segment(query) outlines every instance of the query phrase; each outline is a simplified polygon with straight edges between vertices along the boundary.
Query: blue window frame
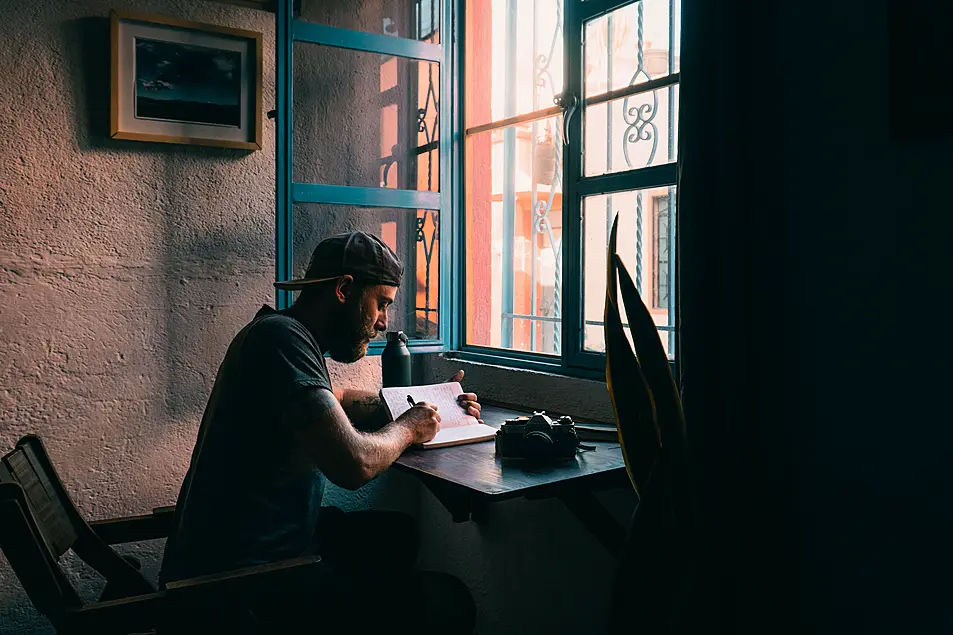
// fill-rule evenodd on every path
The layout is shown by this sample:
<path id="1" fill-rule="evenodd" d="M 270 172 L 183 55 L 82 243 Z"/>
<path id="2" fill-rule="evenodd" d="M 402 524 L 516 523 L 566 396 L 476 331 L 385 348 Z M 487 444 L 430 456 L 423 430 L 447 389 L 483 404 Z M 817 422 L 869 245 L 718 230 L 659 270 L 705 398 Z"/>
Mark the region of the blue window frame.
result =
<path id="1" fill-rule="evenodd" d="M 407 253 L 418 254 L 426 261 L 417 271 L 424 276 L 423 290 L 415 289 L 410 314 L 418 321 L 422 319 L 426 339 L 411 340 L 408 345 L 416 352 L 447 350 L 451 337 L 450 271 L 452 240 L 437 240 L 440 233 L 453 238 L 456 223 L 451 210 L 451 171 L 437 164 L 437 183 L 433 182 L 434 163 L 429 160 L 437 149 L 442 163 L 449 163 L 451 134 L 434 136 L 437 130 L 450 131 L 451 109 L 438 107 L 438 95 L 451 96 L 451 38 L 435 36 L 451 32 L 451 13 L 437 0 L 406 0 L 395 4 L 412 12 L 402 35 L 395 21 L 385 17 L 382 24 L 363 30 L 321 23 L 296 16 L 295 0 L 278 0 L 276 12 L 276 279 L 292 278 L 307 259 L 314 244 L 296 245 L 296 219 L 319 214 L 318 222 L 339 229 L 355 226 L 354 218 L 391 218 L 401 221 L 410 242 Z M 428 175 L 422 189 L 396 189 L 393 182 L 394 153 L 380 158 L 381 187 L 296 181 L 296 173 L 319 181 L 323 176 L 295 164 L 295 115 L 296 51 L 303 52 L 295 46 L 322 46 L 329 57 L 345 57 L 347 50 L 357 55 L 375 54 L 382 70 L 389 60 L 413 66 L 412 80 L 402 87 L 424 106 L 413 110 L 411 122 L 399 121 L 404 137 L 413 148 L 405 148 L 402 156 L 425 160 Z M 280 308 L 288 307 L 293 299 L 292 292 L 276 291 L 276 304 Z M 405 174 L 396 181 L 405 188 L 417 178 L 413 170 L 401 168 Z M 371 342 L 369 354 L 379 354 L 385 342 Z M 432 267 L 438 267 L 437 289 L 431 288 Z M 418 81 L 422 75 L 429 80 L 429 88 L 423 90 Z M 328 134 L 340 134 L 333 125 L 322 125 Z M 435 315 L 437 333 L 430 330 Z M 415 272 L 405 272 L 405 283 Z M 434 74 L 435 65 L 441 72 Z"/>
<path id="2" fill-rule="evenodd" d="M 412 28 L 385 17 L 383 23 L 363 30 L 301 19 L 294 14 L 294 0 L 279 0 L 277 7 L 277 90 L 276 279 L 292 277 L 302 256 L 295 253 L 295 210 L 387 210 L 416 216 L 416 239 L 426 259 L 428 282 L 432 263 L 439 267 L 438 302 L 431 307 L 432 288 L 426 287 L 422 306 L 415 307 L 428 325 L 431 313 L 438 314 L 437 337 L 409 342 L 414 352 L 449 351 L 463 358 L 595 378 L 604 373 L 604 354 L 600 351 L 602 295 L 598 279 L 605 266 L 586 265 L 588 256 L 606 257 L 598 241 L 619 212 L 623 231 L 619 241 L 632 252 L 623 256 L 636 278 L 648 306 L 653 309 L 671 357 L 675 357 L 675 189 L 677 178 L 678 0 L 382 0 L 413 7 Z M 381 157 L 381 187 L 313 182 L 321 177 L 295 179 L 294 100 L 296 43 L 419 62 L 427 68 L 431 89 L 414 87 L 425 96 L 423 111 L 442 102 L 431 122 L 422 114 L 409 125 L 420 126 L 415 155 L 431 157 L 436 150 L 439 187 L 408 188 L 408 179 L 397 178 L 403 189 L 393 189 L 391 168 L 397 154 Z M 472 250 L 467 233 L 469 198 L 479 179 L 468 162 L 475 156 L 468 144 L 480 137 L 490 149 L 498 145 L 499 200 L 488 199 L 502 225 L 499 286 L 490 296 L 471 297 L 478 275 L 467 269 Z M 490 26 L 500 59 L 478 69 L 504 81 L 498 104 L 486 95 L 484 119 L 475 121 L 467 110 L 481 90 L 467 65 L 474 34 L 468 33 L 468 7 L 474 2 L 491 6 L 499 19 Z M 477 342 L 467 330 L 477 313 L 491 312 L 497 341 Z M 520 263 L 529 263 L 528 290 L 519 306 L 513 272 Z M 530 237 L 518 235 L 513 229 L 528 212 L 532 218 Z M 527 97 L 513 87 L 527 78 L 533 92 Z M 278 291 L 277 306 L 289 306 L 292 294 Z M 518 328 L 532 345 L 518 347 Z M 379 353 L 384 343 L 373 342 L 369 352 Z M 527 14 L 538 20 L 526 29 Z M 548 271 L 536 268 L 546 260 Z"/>
<path id="3" fill-rule="evenodd" d="M 455 55 L 459 90 L 454 102 L 458 139 L 455 169 L 466 186 L 454 191 L 461 229 L 455 263 L 463 281 L 456 296 L 454 348 L 463 358 L 594 378 L 603 377 L 602 313 L 605 279 L 605 247 L 614 215 L 620 214 L 620 254 L 634 276 L 672 359 L 675 351 L 675 194 L 677 182 L 677 105 L 679 79 L 680 0 L 456 0 L 455 8 L 458 40 Z M 494 281 L 477 293 L 464 291 L 492 276 Z M 663 200 L 662 228 L 656 220 L 658 201 Z M 492 256 L 475 265 L 479 255 L 492 247 Z M 555 154 L 549 151 L 547 140 L 556 136 Z"/>

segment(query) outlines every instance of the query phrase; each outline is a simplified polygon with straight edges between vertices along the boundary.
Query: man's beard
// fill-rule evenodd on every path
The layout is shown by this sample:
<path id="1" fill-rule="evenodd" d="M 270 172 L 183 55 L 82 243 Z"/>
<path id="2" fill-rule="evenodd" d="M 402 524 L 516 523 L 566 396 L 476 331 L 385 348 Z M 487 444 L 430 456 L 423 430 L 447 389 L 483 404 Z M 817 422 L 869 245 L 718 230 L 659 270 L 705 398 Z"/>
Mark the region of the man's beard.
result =
<path id="1" fill-rule="evenodd" d="M 355 298 L 356 301 L 348 300 L 342 308 L 338 321 L 340 328 L 334 342 L 329 348 L 328 352 L 333 360 L 343 363 L 350 363 L 358 361 L 366 355 L 369 341 L 378 335 L 372 321 L 366 316 L 361 298 Z"/>

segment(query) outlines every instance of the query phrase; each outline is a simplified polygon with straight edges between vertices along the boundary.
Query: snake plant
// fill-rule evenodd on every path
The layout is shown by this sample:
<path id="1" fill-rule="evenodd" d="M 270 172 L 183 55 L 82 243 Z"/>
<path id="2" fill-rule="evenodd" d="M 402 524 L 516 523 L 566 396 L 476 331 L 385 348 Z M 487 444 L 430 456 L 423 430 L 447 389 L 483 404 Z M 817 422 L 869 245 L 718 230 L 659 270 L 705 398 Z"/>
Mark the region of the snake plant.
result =
<path id="1" fill-rule="evenodd" d="M 693 507 L 689 483 L 685 421 L 679 393 L 655 323 L 617 251 L 618 215 L 610 233 L 607 260 L 607 283 L 604 315 L 606 351 L 606 380 L 615 416 L 627 471 L 640 503 L 633 518 L 615 589 L 612 622 L 613 632 L 666 633 L 680 632 L 685 628 L 686 590 L 691 580 L 690 534 Z M 634 350 L 624 332 L 625 321 L 630 326 Z M 624 322 L 620 295 L 624 304 Z"/>

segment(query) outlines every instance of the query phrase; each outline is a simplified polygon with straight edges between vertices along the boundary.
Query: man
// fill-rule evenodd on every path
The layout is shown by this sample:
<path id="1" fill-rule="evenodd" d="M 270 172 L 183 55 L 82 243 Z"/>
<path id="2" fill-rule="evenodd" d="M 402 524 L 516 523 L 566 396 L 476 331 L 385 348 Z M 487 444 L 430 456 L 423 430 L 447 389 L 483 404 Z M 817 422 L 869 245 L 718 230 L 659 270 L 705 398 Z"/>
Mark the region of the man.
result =
<path id="1" fill-rule="evenodd" d="M 393 303 L 404 269 L 395 253 L 377 237 L 359 231 L 330 237 L 316 246 L 304 278 L 275 284 L 277 288 L 302 291 L 292 306 L 279 312 L 265 305 L 232 342 L 217 375 L 177 503 L 173 530 L 165 548 L 160 583 L 317 553 L 328 563 L 330 574 L 313 583 L 249 599 L 257 619 L 281 632 L 309 625 L 314 633 L 350 610 L 362 612 L 360 625 L 349 615 L 347 629 L 395 631 L 404 611 L 412 612 L 415 632 L 429 628 L 441 633 L 470 632 L 473 624 L 473 602 L 464 586 L 449 575 L 413 573 L 417 544 L 416 527 L 408 516 L 386 512 L 345 513 L 335 508 L 320 508 L 326 480 L 353 491 L 385 471 L 408 447 L 431 440 L 439 429 L 440 416 L 433 404 L 419 403 L 394 421 L 388 421 L 377 392 L 333 389 L 322 352 L 343 363 L 355 362 L 365 356 L 370 340 L 388 328 L 387 308 Z M 474 393 L 461 394 L 460 405 L 479 418 L 480 406 Z M 323 605 L 319 619 L 313 611 Z M 462 371 L 451 380 L 462 380 Z"/>

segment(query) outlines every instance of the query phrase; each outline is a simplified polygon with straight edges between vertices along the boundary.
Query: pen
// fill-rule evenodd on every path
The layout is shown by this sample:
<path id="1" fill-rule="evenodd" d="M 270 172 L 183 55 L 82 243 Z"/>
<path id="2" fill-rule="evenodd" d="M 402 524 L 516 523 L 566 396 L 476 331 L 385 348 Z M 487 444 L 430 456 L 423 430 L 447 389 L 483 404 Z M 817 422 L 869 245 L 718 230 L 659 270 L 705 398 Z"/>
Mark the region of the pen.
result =
<path id="1" fill-rule="evenodd" d="M 410 395 L 407 395 L 407 400 L 408 402 L 412 407 L 416 405 L 415 401 L 413 399 Z"/>

